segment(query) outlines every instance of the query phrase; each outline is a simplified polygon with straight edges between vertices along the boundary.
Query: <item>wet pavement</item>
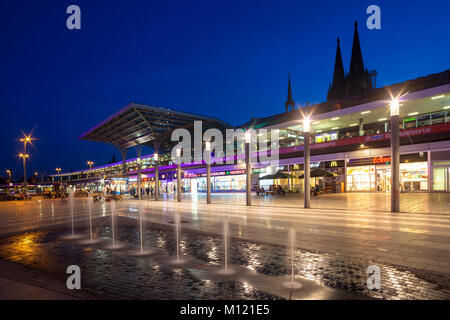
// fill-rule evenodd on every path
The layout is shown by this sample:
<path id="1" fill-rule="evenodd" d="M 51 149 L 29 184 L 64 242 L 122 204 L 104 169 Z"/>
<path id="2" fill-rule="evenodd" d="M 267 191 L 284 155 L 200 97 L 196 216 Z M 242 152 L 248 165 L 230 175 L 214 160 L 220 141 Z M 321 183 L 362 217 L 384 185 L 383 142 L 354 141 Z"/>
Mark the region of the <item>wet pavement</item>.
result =
<path id="1" fill-rule="evenodd" d="M 198 261 L 196 265 L 175 267 L 164 263 L 165 259 L 156 257 L 132 257 L 125 251 L 104 250 L 104 245 L 81 246 L 75 242 L 62 241 L 60 237 L 70 231 L 66 228 L 54 228 L 45 230 L 21 233 L 0 240 L 0 266 L 3 272 L 14 280 L 42 286 L 59 293 L 82 298 L 102 299 L 106 298 L 121 299 L 283 299 L 296 298 L 292 294 L 284 295 L 269 289 L 252 285 L 252 279 L 237 281 L 226 281 L 202 279 L 194 272 L 209 267 L 222 268 L 224 261 L 223 238 L 182 229 L 180 240 L 180 252 L 182 256 Z M 323 296 L 317 294 L 314 298 L 341 299 L 379 298 L 384 299 L 450 299 L 450 278 L 442 274 L 391 265 L 354 257 L 297 249 L 294 253 L 294 273 L 300 282 L 311 280 L 324 291 L 332 290 Z M 269 282 L 290 274 L 291 258 L 287 247 L 234 239 L 230 240 L 229 264 L 256 272 Z M 143 230 L 144 248 L 160 248 L 168 256 L 175 256 L 176 244 L 173 225 L 158 224 L 146 222 Z M 119 217 L 117 221 L 116 240 L 125 243 L 130 248 L 137 248 L 140 242 L 138 224 L 135 219 Z M 73 264 L 79 265 L 82 273 L 82 292 L 69 291 L 65 287 L 66 267 Z M 381 268 L 381 290 L 371 290 L 367 288 L 367 267 L 374 264 Z M 94 221 L 94 236 L 110 238 L 112 233 L 106 217 Z M 79 227 L 76 232 L 88 235 L 88 229 Z M 10 272 L 18 269 L 22 267 L 21 272 Z"/>
<path id="2" fill-rule="evenodd" d="M 289 273 L 286 249 L 288 231 L 292 228 L 296 233 L 295 273 L 303 279 L 310 279 L 325 287 L 340 290 L 363 297 L 394 299 L 447 299 L 450 273 L 450 218 L 447 194 L 426 194 L 402 195 L 402 201 L 410 201 L 417 212 L 403 212 L 396 214 L 379 210 L 383 205 L 366 210 L 367 204 L 390 200 L 377 194 L 352 194 L 319 196 L 324 205 L 334 205 L 334 209 L 320 208 L 318 200 L 313 200 L 311 209 L 302 209 L 300 201 L 295 196 L 275 197 L 264 200 L 254 200 L 251 207 L 240 204 L 244 195 L 215 195 L 211 205 L 206 204 L 202 195 L 192 200 L 187 194 L 179 204 L 170 197 L 165 201 L 141 200 L 115 201 L 116 213 L 123 219 L 136 219 L 141 212 L 145 226 L 158 227 L 156 232 L 145 231 L 151 245 L 173 254 L 173 223 L 175 213 L 181 216 L 183 250 L 191 257 L 208 265 L 220 265 L 220 250 L 224 219 L 228 219 L 233 243 L 230 256 L 231 262 L 270 277 L 281 277 Z M 87 229 L 88 206 L 87 198 L 76 198 L 71 202 L 61 203 L 57 200 L 50 200 L 0 203 L 0 245 L 2 274 L 19 274 L 17 281 L 27 280 L 44 287 L 51 283 L 57 287 L 51 289 L 65 294 L 65 270 L 72 256 L 86 265 L 90 275 L 86 280 L 90 288 L 103 288 L 108 281 L 113 285 L 98 291 L 94 289 L 77 293 L 77 297 L 84 298 L 84 294 L 96 298 L 109 297 L 132 298 L 209 298 L 213 297 L 244 298 L 290 298 L 275 292 L 269 293 L 259 285 L 244 282 L 222 285 L 195 276 L 184 267 L 175 272 L 171 266 L 157 264 L 151 259 L 138 262 L 136 257 L 123 257 L 123 253 L 96 247 L 80 246 L 59 240 L 59 234 L 70 230 L 73 216 L 75 232 Z M 168 292 L 143 289 L 143 297 L 134 292 L 143 285 L 111 279 L 107 274 L 114 273 L 125 279 L 143 264 L 147 266 L 137 273 L 141 279 L 149 279 L 153 286 L 160 286 L 155 282 L 175 281 Z M 96 232 L 109 237 L 111 203 L 92 204 L 92 216 L 96 219 L 101 218 L 106 221 L 96 226 Z M 368 290 L 365 282 L 368 276 L 365 271 L 370 264 L 381 267 L 382 290 L 377 292 Z M 137 244 L 139 231 L 133 226 L 120 225 L 118 232 L 125 243 Z M 195 289 L 185 292 L 191 283 Z M 257 201 L 272 201 L 263 205 Z M 230 203 L 219 203 L 227 198 Z M 427 212 L 420 212 L 421 208 L 427 208 Z M 131 290 L 121 290 L 122 286 Z"/>

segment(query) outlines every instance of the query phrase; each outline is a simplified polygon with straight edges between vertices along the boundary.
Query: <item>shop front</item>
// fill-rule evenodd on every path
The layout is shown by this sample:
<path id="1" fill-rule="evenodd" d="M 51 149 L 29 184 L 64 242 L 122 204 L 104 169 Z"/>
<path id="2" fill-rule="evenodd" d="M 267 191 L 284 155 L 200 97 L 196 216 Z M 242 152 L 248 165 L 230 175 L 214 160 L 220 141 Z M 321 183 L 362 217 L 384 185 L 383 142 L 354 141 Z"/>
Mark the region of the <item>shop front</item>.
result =
<path id="1" fill-rule="evenodd" d="M 391 188 L 391 156 L 378 157 L 359 159 L 351 159 L 348 164 L 346 175 L 347 179 L 347 191 L 351 192 L 364 191 L 390 192 Z M 428 191 L 428 164 L 426 155 L 421 154 L 415 155 L 405 155 L 400 157 L 400 183 L 402 192 L 421 191 Z"/>
<path id="2" fill-rule="evenodd" d="M 245 191 L 246 185 L 246 181 L 245 170 L 231 170 L 227 171 L 211 172 L 211 186 L 212 192 L 240 192 Z M 184 178 L 188 178 L 183 183 L 186 192 L 196 193 L 201 192 L 206 192 L 206 173 L 186 173 Z"/>

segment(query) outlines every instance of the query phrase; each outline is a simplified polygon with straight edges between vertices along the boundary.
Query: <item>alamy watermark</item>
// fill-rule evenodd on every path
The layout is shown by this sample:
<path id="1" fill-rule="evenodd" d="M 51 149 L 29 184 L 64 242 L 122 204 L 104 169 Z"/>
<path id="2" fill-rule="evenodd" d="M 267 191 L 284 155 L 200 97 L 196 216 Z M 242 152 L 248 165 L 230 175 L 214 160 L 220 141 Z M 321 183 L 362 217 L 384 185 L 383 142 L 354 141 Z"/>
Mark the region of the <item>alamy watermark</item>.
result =
<path id="1" fill-rule="evenodd" d="M 79 266 L 75 265 L 71 265 L 67 267 L 66 273 L 71 275 L 67 278 L 66 285 L 69 290 L 77 289 L 77 290 L 81 289 L 81 270 Z"/>
<path id="2" fill-rule="evenodd" d="M 379 267 L 375 265 L 372 265 L 367 268 L 366 272 L 369 276 L 366 283 L 369 290 L 380 290 L 381 288 L 381 272 L 380 267 Z"/>
<path id="3" fill-rule="evenodd" d="M 371 5 L 367 7 L 366 13 L 371 15 L 367 18 L 366 23 L 366 25 L 369 30 L 380 29 L 381 29 L 381 10 L 379 6 L 375 5 Z"/>
<path id="4" fill-rule="evenodd" d="M 184 128 L 180 128 L 173 131 L 171 137 L 171 141 L 178 142 L 171 151 L 171 155 L 173 163 L 177 164 L 203 161 L 208 164 L 234 164 L 241 159 L 245 159 L 246 153 L 246 142 L 249 146 L 250 162 L 255 163 L 263 163 L 278 167 L 279 161 L 279 130 L 275 129 L 261 129 L 257 131 L 253 129 L 225 129 L 225 140 L 223 134 L 219 129 L 213 128 L 207 129 L 203 134 L 202 125 L 202 121 L 194 121 L 194 135 L 193 140 L 190 131 Z"/>
<path id="5" fill-rule="evenodd" d="M 71 5 L 67 7 L 66 12 L 66 13 L 71 15 L 66 19 L 66 27 L 70 30 L 75 30 L 73 29 L 80 30 L 81 28 L 81 10 L 79 6 L 75 5 Z"/>

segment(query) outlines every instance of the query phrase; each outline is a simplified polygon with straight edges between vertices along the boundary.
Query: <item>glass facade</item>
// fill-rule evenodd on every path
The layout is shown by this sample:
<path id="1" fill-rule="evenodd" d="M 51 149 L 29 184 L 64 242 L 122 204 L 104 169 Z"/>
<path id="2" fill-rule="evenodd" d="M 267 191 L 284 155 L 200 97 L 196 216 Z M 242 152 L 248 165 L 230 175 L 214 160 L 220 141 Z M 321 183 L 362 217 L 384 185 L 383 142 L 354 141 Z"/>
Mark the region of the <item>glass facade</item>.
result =
<path id="1" fill-rule="evenodd" d="M 385 191 L 387 192 L 391 190 L 391 170 L 390 165 L 372 165 L 351 167 L 347 168 L 347 191 Z M 400 182 L 402 192 L 413 191 L 428 191 L 428 166 L 427 162 L 415 162 L 413 163 L 400 163 Z"/>

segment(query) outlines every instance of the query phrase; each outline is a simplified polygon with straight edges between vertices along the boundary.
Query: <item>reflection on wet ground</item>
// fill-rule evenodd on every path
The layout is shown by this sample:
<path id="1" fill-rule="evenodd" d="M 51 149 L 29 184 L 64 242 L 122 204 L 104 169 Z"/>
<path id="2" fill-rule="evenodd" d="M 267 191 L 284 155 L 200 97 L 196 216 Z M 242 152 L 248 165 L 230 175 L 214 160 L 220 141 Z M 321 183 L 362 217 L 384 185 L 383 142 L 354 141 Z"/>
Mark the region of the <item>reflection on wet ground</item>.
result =
<path id="1" fill-rule="evenodd" d="M 31 270 L 44 282 L 48 279 L 57 278 L 65 285 L 67 266 L 74 264 L 79 265 L 82 271 L 82 287 L 84 292 L 94 297 L 129 299 L 278 299 L 286 297 L 266 293 L 257 289 L 245 281 L 214 281 L 195 277 L 188 266 L 175 267 L 166 265 L 151 257 L 132 257 L 124 251 L 111 251 L 103 249 L 100 245 L 92 247 L 80 246 L 73 242 L 60 241 L 61 237 L 68 230 L 58 229 L 51 229 L 24 233 L 0 239 L 0 258 L 4 261 L 14 262 Z M 294 270 L 295 274 L 303 278 L 315 281 L 324 286 L 344 290 L 356 296 L 389 299 L 450 299 L 450 280 L 441 274 L 403 268 L 361 259 L 349 258 L 334 254 L 315 252 L 295 249 Z M 230 239 L 229 265 L 238 265 L 267 276 L 275 277 L 290 274 L 291 261 L 289 251 L 286 247 Z M 207 266 L 218 266 L 223 264 L 223 242 L 221 238 L 193 233 L 181 232 L 180 253 Z M 152 225 L 146 225 L 144 232 L 144 247 L 161 249 L 169 255 L 176 256 L 175 236 L 173 230 Z M 116 231 L 117 239 L 133 248 L 138 248 L 140 241 L 138 227 L 132 223 L 121 223 Z M 381 268 L 381 289 L 373 291 L 367 288 L 367 267 L 374 264 Z M 95 237 L 111 238 L 111 228 L 98 226 L 94 229 Z"/>

